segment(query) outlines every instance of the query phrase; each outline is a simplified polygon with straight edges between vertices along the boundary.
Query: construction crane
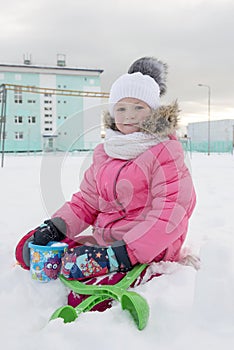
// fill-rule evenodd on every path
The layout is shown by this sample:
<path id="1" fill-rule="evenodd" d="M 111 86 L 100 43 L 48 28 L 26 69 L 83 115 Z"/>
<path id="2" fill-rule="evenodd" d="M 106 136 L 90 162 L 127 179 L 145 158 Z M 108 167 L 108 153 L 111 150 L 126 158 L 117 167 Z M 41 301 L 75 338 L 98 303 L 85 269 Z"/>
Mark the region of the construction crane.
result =
<path id="1" fill-rule="evenodd" d="M 48 88 L 33 86 L 29 86 L 13 84 L 2 84 L 0 87 L 0 100 L 2 101 L 1 105 L 0 126 L 0 151 L 2 155 L 1 160 L 1 167 L 5 166 L 4 165 L 5 138 L 6 126 L 6 115 L 7 95 L 7 91 L 10 90 L 30 93 L 41 94 L 59 95 L 66 96 L 81 97 L 102 98 L 109 98 L 109 92 L 97 92 L 89 91 L 62 89 Z"/>

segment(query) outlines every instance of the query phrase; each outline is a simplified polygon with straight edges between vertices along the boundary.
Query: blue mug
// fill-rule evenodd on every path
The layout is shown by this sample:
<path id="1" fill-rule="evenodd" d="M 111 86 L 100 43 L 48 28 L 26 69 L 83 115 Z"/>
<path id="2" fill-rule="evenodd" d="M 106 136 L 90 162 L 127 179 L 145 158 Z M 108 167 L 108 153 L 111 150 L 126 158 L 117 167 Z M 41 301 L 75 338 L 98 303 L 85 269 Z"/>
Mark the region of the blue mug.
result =
<path id="1" fill-rule="evenodd" d="M 61 266 L 61 259 L 66 251 L 68 246 L 66 243 L 58 242 L 49 242 L 46 246 L 36 245 L 31 242 L 29 243 L 30 253 L 30 270 L 32 279 L 42 282 L 48 282 L 57 279 L 60 272 Z"/>

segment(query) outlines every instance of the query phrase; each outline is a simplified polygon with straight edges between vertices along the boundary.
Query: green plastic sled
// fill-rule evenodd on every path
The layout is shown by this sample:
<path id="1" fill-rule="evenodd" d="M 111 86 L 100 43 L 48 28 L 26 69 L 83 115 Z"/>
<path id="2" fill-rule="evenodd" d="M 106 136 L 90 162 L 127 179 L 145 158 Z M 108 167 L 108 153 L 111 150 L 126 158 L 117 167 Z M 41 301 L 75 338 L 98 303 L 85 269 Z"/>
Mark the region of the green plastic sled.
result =
<path id="1" fill-rule="evenodd" d="M 74 292 L 79 294 L 90 295 L 88 298 L 83 301 L 75 308 L 69 305 L 63 306 L 56 310 L 51 317 L 50 320 L 58 318 L 62 318 L 65 323 L 72 322 L 77 318 L 79 314 L 89 311 L 96 305 L 105 300 L 110 298 L 120 302 L 123 310 L 128 310 L 133 318 L 139 330 L 143 330 L 147 324 L 149 316 L 149 307 L 147 301 L 142 296 L 135 292 L 131 291 L 127 291 L 127 288 L 138 278 L 141 273 L 147 266 L 146 264 L 141 264 L 136 266 L 130 271 L 126 275 L 122 280 L 115 285 L 88 285 L 78 281 L 73 281 L 67 280 L 64 276 L 60 275 L 59 278 L 64 284 L 66 286 Z"/>

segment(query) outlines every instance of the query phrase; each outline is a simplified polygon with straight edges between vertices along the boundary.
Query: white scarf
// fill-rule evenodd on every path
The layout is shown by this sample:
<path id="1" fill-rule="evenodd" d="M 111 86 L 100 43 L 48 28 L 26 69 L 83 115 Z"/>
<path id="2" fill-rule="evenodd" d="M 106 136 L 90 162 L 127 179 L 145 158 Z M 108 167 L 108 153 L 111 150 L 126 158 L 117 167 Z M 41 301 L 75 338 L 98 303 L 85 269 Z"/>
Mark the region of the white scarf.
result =
<path id="1" fill-rule="evenodd" d="M 163 141 L 168 140 L 168 137 L 160 138 L 154 134 L 149 134 L 141 132 L 136 132 L 129 134 L 122 134 L 121 132 L 112 130 L 113 129 L 107 129 L 104 144 L 104 149 L 107 155 L 113 158 L 121 159 L 126 160 L 133 159 L 150 148 Z"/>

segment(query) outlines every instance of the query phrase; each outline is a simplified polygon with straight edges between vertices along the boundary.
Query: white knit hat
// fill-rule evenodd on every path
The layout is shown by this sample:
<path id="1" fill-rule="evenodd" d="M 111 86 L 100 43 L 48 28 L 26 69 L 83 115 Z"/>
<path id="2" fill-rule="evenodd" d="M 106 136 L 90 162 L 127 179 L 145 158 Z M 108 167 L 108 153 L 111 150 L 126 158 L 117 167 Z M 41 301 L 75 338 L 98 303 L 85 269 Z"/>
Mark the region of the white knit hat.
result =
<path id="1" fill-rule="evenodd" d="M 154 109 L 158 108 L 160 104 L 160 91 L 159 86 L 155 80 L 148 75 L 144 75 L 139 72 L 129 74 L 125 74 L 119 77 L 113 84 L 110 91 L 109 104 L 109 110 L 112 117 L 113 115 L 113 109 L 115 104 L 122 99 L 129 97 L 138 99 L 144 101 L 150 108 Z"/>

